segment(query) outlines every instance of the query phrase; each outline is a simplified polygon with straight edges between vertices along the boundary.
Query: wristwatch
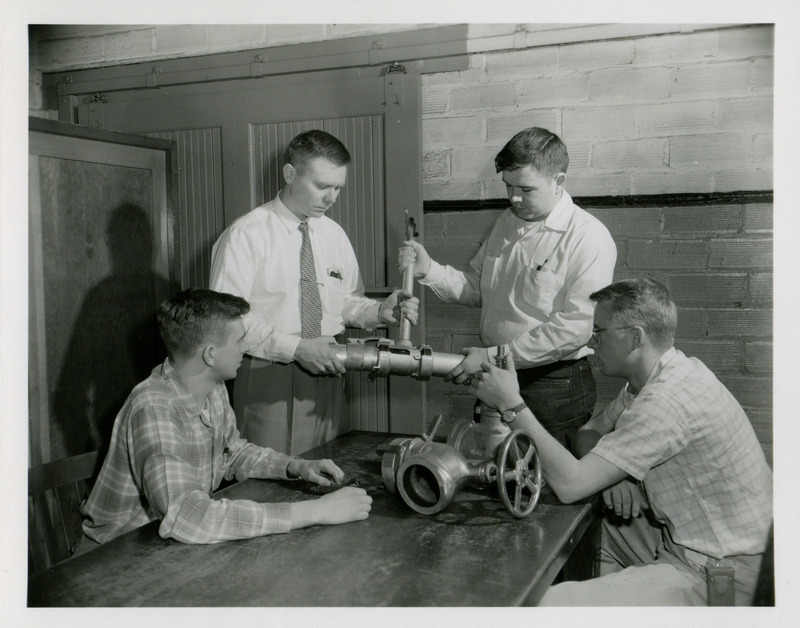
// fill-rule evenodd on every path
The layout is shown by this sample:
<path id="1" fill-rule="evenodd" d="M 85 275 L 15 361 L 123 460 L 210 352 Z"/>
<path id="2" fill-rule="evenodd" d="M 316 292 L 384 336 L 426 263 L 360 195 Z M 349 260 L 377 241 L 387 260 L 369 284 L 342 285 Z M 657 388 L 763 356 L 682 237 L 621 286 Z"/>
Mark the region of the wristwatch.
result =
<path id="1" fill-rule="evenodd" d="M 503 422 L 508 423 L 512 423 L 516 418 L 518 414 L 528 407 L 524 401 L 519 404 L 509 409 L 501 411 L 501 418 Z"/>

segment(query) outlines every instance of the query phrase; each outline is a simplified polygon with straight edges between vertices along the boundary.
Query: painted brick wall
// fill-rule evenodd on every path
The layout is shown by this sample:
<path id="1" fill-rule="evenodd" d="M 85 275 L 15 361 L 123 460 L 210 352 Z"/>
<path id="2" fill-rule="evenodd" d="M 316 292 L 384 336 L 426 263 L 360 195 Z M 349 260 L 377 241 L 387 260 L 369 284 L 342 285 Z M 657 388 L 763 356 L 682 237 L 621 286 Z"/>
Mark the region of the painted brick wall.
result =
<path id="1" fill-rule="evenodd" d="M 571 156 L 566 189 L 575 197 L 723 193 L 772 190 L 773 27 L 753 26 L 675 35 L 540 47 L 521 51 L 475 54 L 467 71 L 423 76 L 424 200 L 469 201 L 505 198 L 505 190 L 493 167 L 493 156 L 514 133 L 527 126 L 544 126 L 562 136 Z M 676 344 L 681 350 L 704 361 L 745 407 L 770 461 L 772 449 L 772 202 L 721 204 L 601 207 L 584 206 L 608 226 L 619 248 L 615 278 L 649 276 L 665 281 L 679 306 L 680 320 Z M 423 238 L 434 259 L 457 266 L 466 264 L 490 230 L 499 210 L 426 211 Z M 478 343 L 478 311 L 442 303 L 426 288 L 427 343 L 448 353 Z M 441 412 L 448 421 L 471 416 L 473 399 L 466 391 L 438 380 L 427 384 L 429 418 Z M 615 397 L 622 383 L 597 374 L 599 405 Z"/>
<path id="2" fill-rule="evenodd" d="M 688 355 L 698 357 L 717 375 L 744 407 L 770 460 L 772 452 L 772 203 L 751 203 L 638 207 L 595 207 L 586 203 L 582 206 L 604 222 L 619 248 L 614 280 L 630 277 L 653 277 L 667 284 L 680 308 L 676 346 Z M 433 259 L 456 266 L 465 266 L 489 231 L 501 210 L 430 211 L 425 214 L 425 243 Z M 442 303 L 428 288 L 424 288 L 427 331 L 425 341 L 437 350 L 458 353 L 462 348 L 478 344 L 479 309 Z M 445 416 L 444 426 L 471 415 L 474 400 L 464 388 L 432 379 L 427 385 L 429 418 L 441 413 Z M 622 380 L 604 377 L 598 372 L 598 405 L 602 406 L 618 394 Z"/>
<path id="3" fill-rule="evenodd" d="M 530 125 L 544 126 L 560 135 L 570 150 L 569 191 L 575 196 L 723 192 L 772 189 L 773 60 L 774 28 L 764 25 L 630 39 L 547 46 L 518 51 L 502 51 L 472 55 L 468 71 L 423 75 L 423 139 L 426 200 L 496 199 L 506 194 L 493 168 L 492 157 L 515 132 Z"/>

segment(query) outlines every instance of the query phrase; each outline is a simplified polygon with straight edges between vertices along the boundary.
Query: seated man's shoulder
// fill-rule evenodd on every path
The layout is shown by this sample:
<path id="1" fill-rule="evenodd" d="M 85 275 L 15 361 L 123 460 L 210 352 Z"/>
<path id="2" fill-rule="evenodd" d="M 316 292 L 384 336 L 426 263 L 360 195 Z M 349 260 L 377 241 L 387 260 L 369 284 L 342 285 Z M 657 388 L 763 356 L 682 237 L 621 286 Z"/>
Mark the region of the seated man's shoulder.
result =
<path id="1" fill-rule="evenodd" d="M 680 353 L 672 360 L 654 377 L 648 381 L 642 392 L 670 397 L 683 397 L 690 394 L 696 394 L 700 389 L 721 386 L 721 384 L 714 374 L 698 358 L 688 358 Z"/>
<path id="2" fill-rule="evenodd" d="M 663 411 L 670 410 L 692 422 L 732 425 L 747 421 L 747 416 L 739 403 L 730 391 L 702 361 L 693 357 L 687 357 L 679 353 L 678 358 L 673 360 L 654 378 L 648 382 L 639 395 L 642 402 L 659 405 Z"/>
<path id="3" fill-rule="evenodd" d="M 166 411 L 174 404 L 179 401 L 180 394 L 173 382 L 169 379 L 154 372 L 150 377 L 137 385 L 130 394 L 126 403 L 130 408 L 132 414 L 139 414 L 142 410 Z"/>

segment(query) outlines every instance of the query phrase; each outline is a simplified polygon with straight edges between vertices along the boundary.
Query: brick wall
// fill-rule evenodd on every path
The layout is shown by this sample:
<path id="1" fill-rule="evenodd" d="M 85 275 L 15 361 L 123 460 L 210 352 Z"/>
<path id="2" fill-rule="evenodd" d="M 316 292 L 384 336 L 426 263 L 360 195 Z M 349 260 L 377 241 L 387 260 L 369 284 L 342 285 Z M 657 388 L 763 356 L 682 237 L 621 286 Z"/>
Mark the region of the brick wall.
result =
<path id="1" fill-rule="evenodd" d="M 423 76 L 424 197 L 428 203 L 424 223 L 424 242 L 436 260 L 458 266 L 467 264 L 501 210 L 476 208 L 476 201 L 504 198 L 505 190 L 493 167 L 493 156 L 516 131 L 531 125 L 545 126 L 565 139 L 571 158 L 566 189 L 586 208 L 607 225 L 618 246 L 615 279 L 648 276 L 665 281 L 679 306 L 678 349 L 701 359 L 725 383 L 747 411 L 770 461 L 772 453 L 772 195 L 735 193 L 772 190 L 773 27 L 753 26 L 691 33 L 532 48 L 527 50 L 473 55 L 468 71 Z M 478 311 L 442 303 L 426 288 L 426 342 L 448 353 L 478 343 Z M 427 386 L 429 418 L 441 412 L 448 421 L 471 416 L 473 399 L 464 389 L 432 380 Z M 599 405 L 615 397 L 622 382 L 597 374 Z M 431 210 L 439 201 L 449 201 L 450 211 Z"/>
<path id="2" fill-rule="evenodd" d="M 571 159 L 568 188 L 574 196 L 717 192 L 772 189 L 773 27 L 764 25 L 596 42 L 546 46 L 473 55 L 468 71 L 423 75 L 423 139 L 426 200 L 491 199 L 504 197 L 505 191 L 493 169 L 492 157 L 515 132 L 527 126 L 539 125 L 558 133 L 568 146 Z"/>
<path id="3" fill-rule="evenodd" d="M 639 197 L 639 206 L 607 207 L 596 200 L 576 198 L 577 202 L 603 222 L 614 237 L 618 250 L 614 280 L 630 277 L 651 277 L 666 283 L 679 307 L 679 322 L 675 345 L 688 355 L 698 357 L 717 375 L 744 407 L 770 460 L 772 451 L 772 202 L 752 195 L 737 202 L 698 204 L 687 197 Z M 446 210 L 425 213 L 425 243 L 434 260 L 464 267 L 489 232 L 501 210 Z M 478 344 L 479 309 L 442 303 L 429 289 L 425 287 L 426 342 L 438 350 L 457 353 L 464 347 Z M 464 388 L 432 379 L 427 386 L 429 418 L 442 413 L 446 423 L 471 416 L 473 399 Z M 615 397 L 623 382 L 597 373 L 599 407 Z"/>

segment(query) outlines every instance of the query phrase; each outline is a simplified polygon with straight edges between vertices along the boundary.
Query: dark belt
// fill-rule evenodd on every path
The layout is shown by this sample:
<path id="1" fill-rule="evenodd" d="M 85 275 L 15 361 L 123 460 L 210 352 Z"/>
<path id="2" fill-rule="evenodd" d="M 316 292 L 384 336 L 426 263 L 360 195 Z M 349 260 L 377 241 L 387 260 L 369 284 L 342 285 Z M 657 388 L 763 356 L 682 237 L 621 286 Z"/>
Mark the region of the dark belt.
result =
<path id="1" fill-rule="evenodd" d="M 526 368 L 518 368 L 516 371 L 527 378 L 534 378 L 544 376 L 559 370 L 568 368 L 576 364 L 589 361 L 585 355 L 584 357 L 572 360 L 564 360 L 538 366 Z"/>

